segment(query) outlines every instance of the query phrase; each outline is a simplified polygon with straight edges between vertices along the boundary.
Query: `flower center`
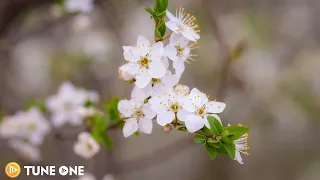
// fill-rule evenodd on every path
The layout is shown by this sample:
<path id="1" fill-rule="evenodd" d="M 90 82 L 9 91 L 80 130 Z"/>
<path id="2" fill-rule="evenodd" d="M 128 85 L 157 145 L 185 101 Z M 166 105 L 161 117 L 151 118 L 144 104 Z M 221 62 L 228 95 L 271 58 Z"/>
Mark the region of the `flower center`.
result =
<path id="1" fill-rule="evenodd" d="M 180 107 L 178 103 L 175 103 L 171 105 L 170 108 L 172 111 L 177 112 L 178 111 Z"/>
<path id="2" fill-rule="evenodd" d="M 72 108 L 72 103 L 68 102 L 67 101 L 64 105 L 64 109 L 67 111 L 70 111 Z"/>
<path id="3" fill-rule="evenodd" d="M 150 62 L 147 58 L 142 58 L 140 61 L 140 65 L 145 67 L 149 67 L 148 66 Z"/>
<path id="4" fill-rule="evenodd" d="M 205 108 L 199 108 L 197 113 L 199 114 L 197 115 L 203 116 L 204 112 L 205 112 Z"/>
<path id="5" fill-rule="evenodd" d="M 154 83 L 155 84 L 160 82 L 160 79 L 156 78 L 152 78 L 152 83 Z"/>
<path id="6" fill-rule="evenodd" d="M 140 118 L 140 117 L 144 116 L 144 114 L 140 108 L 139 110 L 135 111 L 134 115 L 136 118 Z"/>
<path id="7" fill-rule="evenodd" d="M 185 49 L 179 46 L 176 46 L 177 52 L 178 57 L 179 56 L 183 53 L 184 50 Z"/>
<path id="8" fill-rule="evenodd" d="M 32 132 L 34 132 L 36 130 L 37 126 L 35 123 L 30 123 L 28 126 L 28 130 Z"/>
<path id="9" fill-rule="evenodd" d="M 88 143 L 87 145 L 87 149 L 90 151 L 94 150 L 93 149 L 93 146 L 92 145 Z"/>

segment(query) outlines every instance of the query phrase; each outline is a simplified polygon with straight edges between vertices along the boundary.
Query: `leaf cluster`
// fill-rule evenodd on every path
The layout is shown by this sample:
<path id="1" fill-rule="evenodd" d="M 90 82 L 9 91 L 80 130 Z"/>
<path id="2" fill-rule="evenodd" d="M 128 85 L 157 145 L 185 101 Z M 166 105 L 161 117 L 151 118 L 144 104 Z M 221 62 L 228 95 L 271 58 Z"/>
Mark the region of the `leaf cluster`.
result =
<path id="1" fill-rule="evenodd" d="M 243 135 L 249 131 L 248 127 L 242 126 L 236 126 L 232 125 L 232 126 L 223 127 L 223 126 L 219 120 L 212 116 L 208 116 L 207 119 L 209 123 L 210 127 L 210 129 L 206 127 L 203 128 L 195 134 L 194 139 L 195 142 L 199 144 L 204 144 L 208 154 L 209 154 L 211 160 L 215 159 L 218 154 L 223 154 L 221 155 L 227 154 L 229 155 L 231 159 L 235 159 L 235 155 L 236 149 L 234 142 L 234 141 L 238 139 Z"/>

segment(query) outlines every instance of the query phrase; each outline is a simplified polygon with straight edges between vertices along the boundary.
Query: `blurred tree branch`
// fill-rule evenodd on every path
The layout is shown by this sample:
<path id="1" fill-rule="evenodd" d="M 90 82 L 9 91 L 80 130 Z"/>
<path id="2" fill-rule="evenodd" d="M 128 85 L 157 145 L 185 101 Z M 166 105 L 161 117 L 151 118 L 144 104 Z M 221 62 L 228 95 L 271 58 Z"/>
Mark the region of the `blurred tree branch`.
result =
<path id="1" fill-rule="evenodd" d="M 55 1 L 53 0 L 3 0 L 5 1 L 0 1 L 0 39 L 2 39 L 7 31 L 10 29 L 17 19 L 18 19 L 27 11 L 31 8 L 33 8 L 52 3 Z"/>

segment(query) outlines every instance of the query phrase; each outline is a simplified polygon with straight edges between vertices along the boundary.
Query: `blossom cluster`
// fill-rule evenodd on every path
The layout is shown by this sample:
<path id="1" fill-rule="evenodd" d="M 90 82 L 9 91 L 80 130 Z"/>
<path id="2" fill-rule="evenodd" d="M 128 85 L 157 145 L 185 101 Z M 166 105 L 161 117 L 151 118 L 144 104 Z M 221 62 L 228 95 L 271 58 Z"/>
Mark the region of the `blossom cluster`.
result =
<path id="1" fill-rule="evenodd" d="M 124 58 L 127 62 L 119 68 L 120 78 L 135 85 L 131 93 L 131 99 L 127 99 L 121 100 L 118 104 L 118 108 L 122 118 L 126 119 L 123 129 L 123 133 L 124 137 L 128 137 L 139 132 L 147 134 L 151 133 L 153 128 L 153 124 L 152 120 L 155 119 L 158 125 L 163 126 L 164 131 L 170 131 L 173 127 L 184 128 L 191 133 L 199 133 L 197 137 L 202 138 L 200 143 L 209 145 L 207 136 L 201 135 L 203 128 L 213 129 L 208 121 L 209 116 L 214 118 L 219 123 L 221 127 L 217 133 L 219 137 L 215 135 L 209 137 L 213 141 L 219 142 L 220 133 L 229 133 L 229 131 L 224 129 L 220 118 L 218 114 L 223 112 L 226 107 L 225 103 L 214 100 L 209 100 L 207 95 L 196 88 L 190 90 L 188 86 L 179 84 L 180 79 L 184 72 L 187 64 L 197 56 L 190 51 L 198 47 L 197 42 L 200 38 L 198 27 L 195 23 L 196 18 L 188 13 L 187 14 L 181 6 L 176 9 L 176 16 L 166 10 L 166 15 L 168 19 L 165 23 L 165 26 L 172 31 L 167 37 L 170 37 L 168 44 L 164 44 L 167 38 L 155 38 L 155 42 L 151 42 L 143 36 L 139 35 L 135 46 L 123 46 L 123 54 Z M 245 137 L 241 138 L 230 143 L 236 148 L 230 148 L 233 152 L 230 156 L 240 163 L 243 163 L 239 152 L 246 153 L 247 145 Z M 218 145 L 207 146 L 207 149 L 210 155 L 217 154 Z M 158 27 L 157 23 L 165 20 L 160 18 L 155 20 L 156 28 Z M 145 9 L 155 18 L 153 10 Z M 171 64 L 175 72 L 170 72 Z M 225 136 L 232 137 L 230 134 Z M 154 7 L 156 9 L 159 4 Z M 160 33 L 160 37 L 164 34 Z"/>
<path id="2" fill-rule="evenodd" d="M 0 136 L 9 139 L 9 145 L 16 150 L 18 154 L 32 161 L 40 161 L 41 158 L 39 148 L 45 138 L 45 136 L 49 134 L 52 129 L 56 129 L 61 127 L 65 124 L 68 124 L 72 126 L 78 126 L 83 125 L 87 117 L 89 117 L 96 113 L 95 108 L 85 107 L 86 102 L 99 102 L 99 95 L 94 91 L 90 91 L 80 88 L 75 87 L 71 82 L 63 82 L 59 88 L 57 94 L 48 97 L 45 106 L 47 110 L 45 113 L 41 112 L 39 108 L 34 106 L 25 111 L 20 111 L 12 115 L 5 116 L 0 125 Z M 78 135 L 78 142 L 75 144 L 74 149 L 75 153 L 85 158 L 89 159 L 99 151 L 100 147 L 98 143 L 93 139 L 89 133 L 83 132 Z"/>

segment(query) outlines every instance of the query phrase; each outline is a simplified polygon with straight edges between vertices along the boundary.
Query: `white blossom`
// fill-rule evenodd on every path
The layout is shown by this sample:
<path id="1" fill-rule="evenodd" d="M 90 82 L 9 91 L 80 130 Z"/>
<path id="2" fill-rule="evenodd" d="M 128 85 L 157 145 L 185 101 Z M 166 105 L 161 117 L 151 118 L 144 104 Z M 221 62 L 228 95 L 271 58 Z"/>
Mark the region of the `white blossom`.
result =
<path id="1" fill-rule="evenodd" d="M 65 3 L 66 10 L 69 12 L 79 12 L 90 13 L 93 9 L 94 7 L 93 0 L 66 0 Z"/>
<path id="2" fill-rule="evenodd" d="M 205 124 L 209 129 L 210 127 L 207 118 L 208 115 L 213 116 L 218 120 L 221 121 L 220 118 L 214 113 L 222 113 L 226 106 L 226 104 L 222 102 L 210 101 L 208 99 L 207 95 L 201 92 L 196 88 L 193 88 L 190 93 L 190 95 L 186 98 L 185 99 L 183 104 L 184 112 L 180 117 L 179 115 L 179 120 L 184 121 L 187 128 L 189 132 L 193 133 L 202 128 L 203 128 Z"/>
<path id="3" fill-rule="evenodd" d="M 3 137 L 16 139 L 25 140 L 34 145 L 40 145 L 43 141 L 46 135 L 49 133 L 51 128 L 49 123 L 42 114 L 38 108 L 32 108 L 26 111 L 21 111 L 12 116 L 7 116 L 4 120 L 4 121 L 1 125 L 0 129 L 0 133 Z"/>
<path id="4" fill-rule="evenodd" d="M 75 144 L 73 149 L 76 154 L 86 159 L 90 159 L 91 158 L 99 152 L 100 148 L 100 146 L 96 140 L 92 137 L 90 133 L 86 132 L 83 132 L 78 135 L 78 137 L 77 141 Z"/>
<path id="5" fill-rule="evenodd" d="M 167 10 L 167 12 L 166 13 L 169 20 L 169 21 L 166 22 L 166 26 L 175 33 L 181 34 L 187 39 L 191 41 L 196 41 L 200 39 L 200 35 L 198 34 L 199 30 L 197 30 L 198 26 L 199 25 L 194 24 L 194 22 L 196 19 L 195 17 L 190 15 L 183 11 L 185 9 L 180 6 L 176 11 L 176 16 L 175 16 Z"/>
<path id="6" fill-rule="evenodd" d="M 145 104 L 144 101 L 147 97 L 145 93 L 140 89 L 136 87 L 132 90 L 131 100 L 121 100 L 118 104 L 118 109 L 122 116 L 128 118 L 125 123 L 123 130 L 124 137 L 128 137 L 132 135 L 134 133 L 138 131 L 142 132 L 146 134 L 151 134 L 153 126 L 152 121 L 152 120 L 156 115 L 156 114 L 151 108 L 149 104 Z"/>
<path id="7" fill-rule="evenodd" d="M 89 91 L 82 89 L 77 88 L 72 84 L 69 82 L 64 82 L 60 87 L 57 94 L 48 98 L 46 103 L 48 108 L 51 113 L 52 111 L 52 123 L 55 127 L 59 127 L 66 123 L 70 123 L 70 124 L 75 126 L 80 125 L 83 123 L 83 119 L 77 112 L 79 108 L 84 106 L 87 101 L 89 100 L 93 102 L 97 102 L 99 99 L 99 95 L 94 91 Z"/>
<path id="8" fill-rule="evenodd" d="M 123 46 L 124 54 L 124 58 L 129 62 L 122 66 L 122 71 L 129 73 L 131 75 L 135 76 L 136 81 L 135 83 L 139 88 L 143 88 L 148 85 L 152 78 L 161 78 L 166 75 L 167 70 L 163 60 L 162 61 L 163 49 L 163 42 L 158 42 L 152 45 L 150 43 L 145 37 L 140 35 L 137 40 L 137 46 Z"/>
<path id="9" fill-rule="evenodd" d="M 236 160 L 241 164 L 243 164 L 242 160 L 241 153 L 245 155 L 249 155 L 250 154 L 246 151 L 249 149 L 248 142 L 248 134 L 246 133 L 243 135 L 238 139 L 234 141 L 236 151 L 235 152 L 235 160 Z"/>
<path id="10" fill-rule="evenodd" d="M 33 162 L 37 162 L 41 161 L 41 157 L 40 150 L 35 146 L 24 141 L 18 140 L 10 140 L 9 142 L 9 146 L 15 150 L 17 154 L 18 154 L 22 157 L 28 160 Z"/>
<path id="11" fill-rule="evenodd" d="M 180 75 L 184 72 L 185 68 L 185 62 L 189 63 L 188 60 L 194 60 L 193 57 L 194 55 L 189 52 L 193 49 L 198 48 L 197 43 L 198 42 L 192 42 L 192 43 L 183 36 L 180 34 L 172 34 L 170 38 L 170 42 L 164 49 L 164 56 L 166 56 L 171 60 L 173 61 L 173 67 L 176 71 L 176 74 L 180 74 Z"/>
<path id="12" fill-rule="evenodd" d="M 152 109 L 156 112 L 157 112 L 157 123 L 162 126 L 164 126 L 170 123 L 178 117 L 182 115 L 183 117 L 182 113 L 186 113 L 185 112 L 182 107 L 184 100 L 188 94 L 188 91 L 184 91 L 190 89 L 187 87 L 182 87 L 182 85 L 178 85 L 175 89 L 171 88 L 162 94 L 151 98 L 149 101 L 150 104 Z"/>

